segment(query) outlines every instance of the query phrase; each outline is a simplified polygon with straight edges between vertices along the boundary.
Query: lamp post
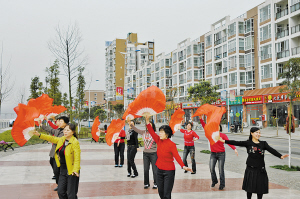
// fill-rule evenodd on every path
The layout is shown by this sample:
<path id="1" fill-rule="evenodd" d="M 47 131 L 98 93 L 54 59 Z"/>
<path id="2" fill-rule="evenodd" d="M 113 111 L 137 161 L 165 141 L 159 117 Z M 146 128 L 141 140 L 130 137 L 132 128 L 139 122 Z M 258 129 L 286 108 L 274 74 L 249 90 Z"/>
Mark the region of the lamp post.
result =
<path id="1" fill-rule="evenodd" d="M 90 86 L 92 82 L 92 81 L 91 79 L 89 86 L 88 91 L 89 89 L 89 121 L 88 122 L 90 128 L 90 102 L 91 104 L 90 97 Z M 98 81 L 100 80 L 96 80 L 94 81 Z"/>

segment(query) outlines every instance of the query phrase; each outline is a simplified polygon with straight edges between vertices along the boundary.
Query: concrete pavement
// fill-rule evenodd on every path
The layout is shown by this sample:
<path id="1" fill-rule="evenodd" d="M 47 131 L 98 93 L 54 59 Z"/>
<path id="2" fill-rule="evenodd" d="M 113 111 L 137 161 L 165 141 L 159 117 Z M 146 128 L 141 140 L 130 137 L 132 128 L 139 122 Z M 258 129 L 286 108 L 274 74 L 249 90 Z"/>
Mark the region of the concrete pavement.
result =
<path id="1" fill-rule="evenodd" d="M 138 152 L 135 160 L 139 174 L 137 178 L 127 178 L 126 164 L 124 168 L 114 168 L 114 155 L 113 148 L 103 143 L 91 143 L 87 140 L 80 140 L 81 150 L 81 168 L 79 190 L 78 196 L 85 199 L 90 198 L 121 199 L 126 198 L 141 199 L 139 198 L 151 199 L 155 199 L 159 198 L 157 190 L 151 189 L 143 189 L 143 169 L 142 152 Z M 17 198 L 23 199 L 46 198 L 58 198 L 56 192 L 52 191 L 56 186 L 51 178 L 53 175 L 52 170 L 49 164 L 49 158 L 48 154 L 51 147 L 51 144 L 40 144 L 35 146 L 24 147 L 19 150 L 12 151 L 5 155 L 0 154 L 0 198 L 16 199 Z M 172 198 L 176 199 L 189 198 L 246 198 L 245 192 L 241 188 L 243 176 L 242 174 L 227 170 L 225 171 L 226 177 L 226 188 L 222 191 L 218 190 L 218 183 L 214 189 L 210 187 L 211 183 L 209 169 L 208 165 L 203 163 L 197 163 L 197 175 L 192 175 L 189 173 L 185 174 L 176 161 L 176 173 L 175 182 L 172 194 Z M 270 187 L 269 194 L 265 195 L 264 198 L 274 199 L 281 198 L 294 199 L 299 198 L 300 192 L 278 184 L 270 182 Z M 151 171 L 150 176 L 150 185 L 153 186 L 152 176 Z M 126 161 L 126 153 L 125 155 L 125 163 Z"/>

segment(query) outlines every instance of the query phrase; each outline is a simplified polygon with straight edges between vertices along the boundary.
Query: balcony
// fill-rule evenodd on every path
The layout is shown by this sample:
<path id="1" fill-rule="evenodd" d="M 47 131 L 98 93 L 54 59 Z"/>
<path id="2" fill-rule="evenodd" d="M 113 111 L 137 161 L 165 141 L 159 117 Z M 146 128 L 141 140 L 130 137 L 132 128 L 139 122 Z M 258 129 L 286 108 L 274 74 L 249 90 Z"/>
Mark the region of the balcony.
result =
<path id="1" fill-rule="evenodd" d="M 295 55 L 300 54 L 300 46 L 290 49 L 292 50 L 292 55 Z"/>
<path id="2" fill-rule="evenodd" d="M 287 7 L 286 9 L 285 9 L 280 12 L 276 13 L 276 19 L 278 19 L 284 16 L 289 14 L 288 11 Z"/>
<path id="3" fill-rule="evenodd" d="M 279 59 L 284 58 L 290 56 L 290 54 L 289 50 L 284 50 L 286 51 L 277 52 L 277 59 Z"/>
<path id="4" fill-rule="evenodd" d="M 220 85 L 215 85 L 219 88 L 217 89 L 223 89 L 223 85 L 221 83 Z"/>
<path id="5" fill-rule="evenodd" d="M 223 73 L 227 73 L 227 67 L 226 67 L 224 68 L 223 69 Z"/>
<path id="6" fill-rule="evenodd" d="M 289 30 L 287 29 L 284 30 L 276 33 L 277 40 L 278 39 L 285 37 L 289 35 Z"/>
<path id="7" fill-rule="evenodd" d="M 214 44 L 215 46 L 221 44 L 222 43 L 222 39 L 219 39 L 215 41 Z"/>
<path id="8" fill-rule="evenodd" d="M 179 80 L 180 84 L 183 84 L 187 81 L 185 79 L 181 79 Z"/>
<path id="9" fill-rule="evenodd" d="M 226 89 L 227 87 L 227 83 L 224 83 L 223 85 L 223 89 Z"/>
<path id="10" fill-rule="evenodd" d="M 300 24 L 297 25 L 292 27 L 291 28 L 291 34 L 292 34 L 296 33 L 300 31 Z"/>
<path id="11" fill-rule="evenodd" d="M 296 11 L 300 9 L 300 2 L 299 2 L 295 4 L 290 7 L 291 13 Z"/>
<path id="12" fill-rule="evenodd" d="M 186 68 L 184 67 L 180 67 L 179 72 L 180 73 L 186 71 Z"/>

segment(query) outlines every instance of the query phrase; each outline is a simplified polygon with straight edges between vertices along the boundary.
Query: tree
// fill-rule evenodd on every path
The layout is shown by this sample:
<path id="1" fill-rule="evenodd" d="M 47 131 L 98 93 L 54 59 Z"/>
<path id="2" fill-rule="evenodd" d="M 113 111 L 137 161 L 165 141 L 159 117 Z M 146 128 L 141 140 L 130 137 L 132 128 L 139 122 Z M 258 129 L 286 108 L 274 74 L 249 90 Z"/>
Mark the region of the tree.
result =
<path id="1" fill-rule="evenodd" d="M 169 104 L 171 105 L 167 105 L 166 108 L 166 113 L 168 117 L 169 122 L 171 118 L 171 116 L 174 112 L 174 99 L 177 95 L 178 91 L 178 88 L 176 87 L 172 87 L 174 88 L 167 89 L 166 92 L 166 101 L 171 103 Z"/>
<path id="2" fill-rule="evenodd" d="M 81 129 L 81 120 L 83 115 L 81 114 L 82 110 L 82 106 L 84 105 L 84 96 L 85 96 L 84 92 L 85 84 L 86 84 L 85 79 L 83 75 L 84 67 L 79 67 L 78 70 L 77 83 L 77 93 L 76 91 L 77 100 L 76 98 L 77 104 L 78 115 L 79 125 Z"/>
<path id="3" fill-rule="evenodd" d="M 293 102 L 299 94 L 300 88 L 300 82 L 299 78 L 300 74 L 300 58 L 290 58 L 283 67 L 283 73 L 279 74 L 279 78 L 284 78 L 284 81 L 281 83 L 286 86 L 279 91 L 281 92 L 288 92 L 287 96 L 288 96 L 290 100 L 289 105 L 288 118 L 289 116 L 289 127 L 291 127 L 291 116 L 293 109 Z M 289 128 L 289 167 L 291 167 L 291 128 Z"/>
<path id="4" fill-rule="evenodd" d="M 76 24 L 74 25 L 69 25 L 66 30 L 62 30 L 58 25 L 56 29 L 56 38 L 47 44 L 50 50 L 56 57 L 59 62 L 63 67 L 65 73 L 68 79 L 69 104 L 69 107 L 72 108 L 72 103 L 73 99 L 72 94 L 72 81 L 74 81 L 78 73 L 78 69 L 86 64 L 86 59 L 81 59 L 83 51 L 78 48 L 82 40 L 81 35 L 78 28 Z M 72 121 L 72 114 L 70 114 L 70 121 Z"/>
<path id="5" fill-rule="evenodd" d="M 28 100 L 33 98 L 34 99 L 35 99 L 42 95 L 43 83 L 39 81 L 39 77 L 37 76 L 35 76 L 35 77 L 31 79 L 30 90 L 30 95 L 28 99 Z"/>
<path id="6" fill-rule="evenodd" d="M 188 88 L 188 94 L 189 94 L 188 98 L 193 100 L 194 102 L 201 101 L 201 105 L 206 104 L 206 103 L 210 104 L 217 101 L 219 97 L 219 93 L 215 91 L 218 89 L 218 86 L 212 86 L 210 82 L 206 81 L 201 81 L 201 82 L 197 84 L 192 87 Z"/>
<path id="7" fill-rule="evenodd" d="M 102 121 L 106 119 L 107 118 L 106 113 L 106 111 L 102 109 L 97 109 L 94 114 L 94 118 L 95 117 L 99 116 L 100 121 Z"/>
<path id="8" fill-rule="evenodd" d="M 117 114 L 117 117 L 120 118 L 121 118 L 124 112 L 124 105 L 122 104 L 117 104 L 113 106 L 113 110 L 115 110 Z"/>
<path id="9" fill-rule="evenodd" d="M 48 94 L 50 98 L 54 99 L 53 104 L 56 105 L 61 105 L 62 101 L 62 94 L 59 89 L 60 85 L 60 80 L 58 76 L 60 72 L 58 63 L 59 64 L 58 60 L 55 60 L 54 64 L 48 68 L 46 68 L 46 72 L 48 73 L 45 82 L 46 80 L 46 87 L 45 92 Z M 49 83 L 49 88 L 47 88 L 47 83 Z"/>
<path id="10" fill-rule="evenodd" d="M 10 70 L 10 65 L 11 59 L 8 63 L 5 69 L 3 67 L 3 43 L 2 46 L 0 61 L 0 115 L 1 113 L 1 107 L 3 102 L 8 99 L 14 86 L 14 80 L 12 80 Z"/>
<path id="11" fill-rule="evenodd" d="M 21 103 L 24 104 L 26 99 L 25 100 L 26 90 L 24 85 L 22 85 L 19 89 L 15 96 L 15 103 L 17 104 Z"/>
<path id="12" fill-rule="evenodd" d="M 67 107 L 65 108 L 70 108 L 69 105 L 68 97 L 67 93 L 64 93 L 62 98 L 62 102 L 63 106 Z"/>

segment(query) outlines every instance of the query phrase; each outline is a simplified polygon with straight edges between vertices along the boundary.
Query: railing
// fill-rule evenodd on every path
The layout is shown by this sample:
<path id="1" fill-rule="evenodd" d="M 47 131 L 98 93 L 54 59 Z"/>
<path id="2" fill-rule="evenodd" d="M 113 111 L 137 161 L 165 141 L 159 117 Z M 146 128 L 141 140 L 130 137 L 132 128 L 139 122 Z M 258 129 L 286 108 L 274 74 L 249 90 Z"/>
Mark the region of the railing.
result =
<path id="1" fill-rule="evenodd" d="M 182 67 L 182 69 L 181 67 L 179 71 L 180 73 L 185 71 L 186 70 L 185 67 Z"/>
<path id="2" fill-rule="evenodd" d="M 223 73 L 227 73 L 227 67 L 225 68 L 223 68 Z"/>
<path id="3" fill-rule="evenodd" d="M 222 58 L 222 54 L 219 54 L 215 56 L 215 60 L 218 60 Z"/>
<path id="4" fill-rule="evenodd" d="M 300 31 L 300 24 L 297 25 L 292 27 L 291 28 L 291 34 L 292 34 L 296 33 Z"/>
<path id="5" fill-rule="evenodd" d="M 185 79 L 181 79 L 179 80 L 180 84 L 184 84 L 186 82 Z"/>
<path id="6" fill-rule="evenodd" d="M 290 56 L 290 54 L 289 50 L 284 50 L 286 51 L 277 52 L 277 58 L 279 59 Z"/>
<path id="7" fill-rule="evenodd" d="M 292 55 L 300 54 L 300 46 L 290 49 L 292 50 Z"/>
<path id="8" fill-rule="evenodd" d="M 222 39 L 219 39 L 214 42 L 215 46 L 221 44 L 222 43 Z"/>
<path id="9" fill-rule="evenodd" d="M 282 38 L 289 35 L 289 30 L 287 29 L 284 30 L 276 33 L 276 35 L 277 39 Z"/>
<path id="10" fill-rule="evenodd" d="M 218 75 L 222 73 L 222 70 L 220 69 L 218 70 L 216 70 L 216 75 Z"/>
<path id="11" fill-rule="evenodd" d="M 296 11 L 300 9 L 300 2 L 299 2 L 295 4 L 290 7 L 291 13 Z"/>
<path id="12" fill-rule="evenodd" d="M 278 19 L 286 15 L 288 15 L 288 9 L 287 8 L 285 9 L 280 12 L 276 13 L 276 19 Z"/>

